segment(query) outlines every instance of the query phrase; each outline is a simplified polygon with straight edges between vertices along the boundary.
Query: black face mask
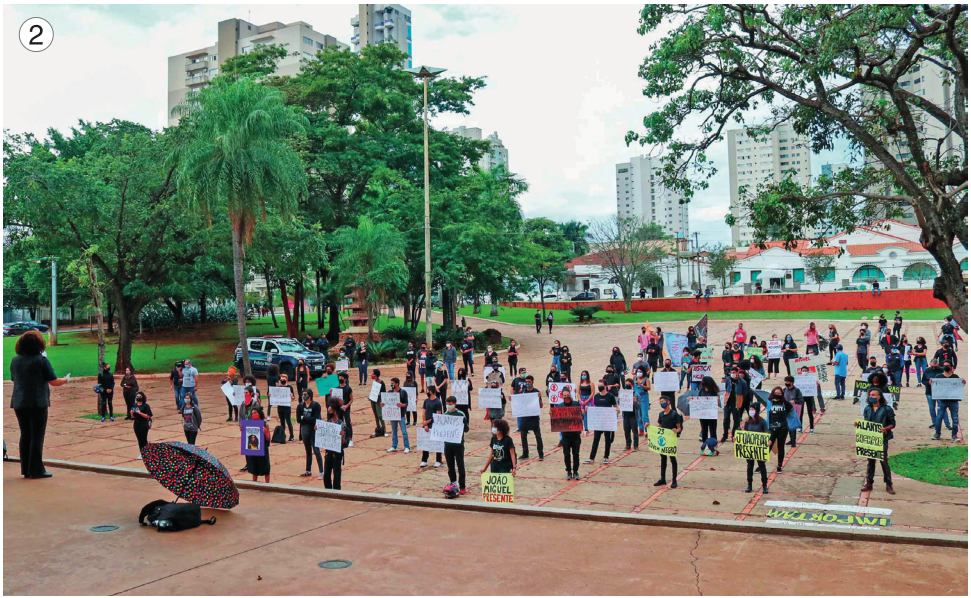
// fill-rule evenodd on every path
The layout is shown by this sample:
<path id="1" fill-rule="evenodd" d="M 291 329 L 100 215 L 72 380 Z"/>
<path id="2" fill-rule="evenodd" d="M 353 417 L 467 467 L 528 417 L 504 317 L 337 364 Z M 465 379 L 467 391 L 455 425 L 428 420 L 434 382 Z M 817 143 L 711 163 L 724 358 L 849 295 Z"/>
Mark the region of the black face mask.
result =
<path id="1" fill-rule="evenodd" d="M 606 388 L 605 386 L 598 386 L 598 391 L 603 392 L 607 389 Z"/>

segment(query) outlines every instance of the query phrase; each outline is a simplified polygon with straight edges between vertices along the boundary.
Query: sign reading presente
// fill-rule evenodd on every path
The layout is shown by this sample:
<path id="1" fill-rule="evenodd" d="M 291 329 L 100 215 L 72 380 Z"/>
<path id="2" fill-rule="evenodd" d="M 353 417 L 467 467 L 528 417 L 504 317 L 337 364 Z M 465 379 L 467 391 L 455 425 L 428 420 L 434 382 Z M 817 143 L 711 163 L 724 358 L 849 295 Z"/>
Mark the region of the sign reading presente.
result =
<path id="1" fill-rule="evenodd" d="M 512 473 L 495 473 L 487 472 L 482 474 L 481 478 L 482 496 L 484 502 L 497 503 L 514 503 L 514 479 Z"/>

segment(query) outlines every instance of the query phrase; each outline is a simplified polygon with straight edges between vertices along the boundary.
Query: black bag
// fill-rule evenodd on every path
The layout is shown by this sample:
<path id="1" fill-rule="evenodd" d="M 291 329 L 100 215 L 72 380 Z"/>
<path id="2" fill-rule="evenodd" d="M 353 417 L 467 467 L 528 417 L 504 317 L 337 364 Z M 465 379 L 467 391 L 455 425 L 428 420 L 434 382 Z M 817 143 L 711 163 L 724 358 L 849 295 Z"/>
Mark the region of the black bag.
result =
<path id="1" fill-rule="evenodd" d="M 180 531 L 195 528 L 204 523 L 211 525 L 216 524 L 216 518 L 212 517 L 208 520 L 201 519 L 201 506 L 190 503 L 173 503 L 163 500 L 158 500 L 146 505 L 141 511 L 138 522 L 142 526 L 156 526 L 158 531 Z"/>
<path id="2" fill-rule="evenodd" d="M 281 444 L 286 444 L 286 437 L 285 430 L 283 425 L 279 425 L 274 428 L 271 440 L 272 443 Z"/>

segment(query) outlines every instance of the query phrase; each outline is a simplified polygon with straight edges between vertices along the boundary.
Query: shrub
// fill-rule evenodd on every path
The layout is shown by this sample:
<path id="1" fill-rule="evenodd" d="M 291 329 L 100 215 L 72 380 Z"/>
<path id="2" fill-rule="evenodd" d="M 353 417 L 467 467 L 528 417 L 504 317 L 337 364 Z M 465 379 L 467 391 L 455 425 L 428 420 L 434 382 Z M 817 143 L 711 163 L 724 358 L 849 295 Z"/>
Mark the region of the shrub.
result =
<path id="1" fill-rule="evenodd" d="M 501 343 L 502 337 L 501 333 L 497 329 L 490 328 L 483 331 L 482 334 L 485 338 L 488 344 L 497 345 Z"/>
<path id="2" fill-rule="evenodd" d="M 585 320 L 591 320 L 595 313 L 602 310 L 603 306 L 599 304 L 594 305 L 578 305 L 570 310 L 570 314 L 576 316 L 579 322 L 583 322 Z"/>
<path id="3" fill-rule="evenodd" d="M 400 340 L 406 342 L 414 342 L 419 341 L 417 331 L 413 331 L 409 326 L 391 325 L 384 329 L 381 333 L 384 339 L 395 340 Z"/>

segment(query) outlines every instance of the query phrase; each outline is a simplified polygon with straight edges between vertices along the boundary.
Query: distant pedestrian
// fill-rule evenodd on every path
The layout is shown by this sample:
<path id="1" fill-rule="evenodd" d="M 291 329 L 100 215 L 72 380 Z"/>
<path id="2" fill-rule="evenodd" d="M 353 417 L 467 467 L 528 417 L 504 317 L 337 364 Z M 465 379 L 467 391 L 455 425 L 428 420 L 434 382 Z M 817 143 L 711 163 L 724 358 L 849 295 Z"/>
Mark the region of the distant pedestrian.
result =
<path id="1" fill-rule="evenodd" d="M 202 417 L 201 412 L 198 405 L 191 402 L 184 404 L 182 412 L 183 422 L 183 428 L 187 444 L 191 445 L 195 445 L 197 436 L 201 429 Z"/>
<path id="2" fill-rule="evenodd" d="M 757 401 L 753 401 L 748 411 L 748 416 L 743 426 L 743 430 L 747 432 L 752 432 L 769 433 L 768 423 L 760 415 L 760 408 L 761 404 Z M 767 477 L 766 462 L 762 460 L 747 459 L 747 484 L 745 492 L 752 492 L 754 470 L 757 466 L 761 479 L 763 494 L 767 494 Z"/>
<path id="3" fill-rule="evenodd" d="M 113 413 L 113 400 L 115 383 L 115 379 L 111 372 L 111 364 L 105 363 L 97 379 L 99 389 L 100 387 L 98 410 L 101 417 L 101 422 L 105 421 L 107 415 L 113 423 L 114 420 Z"/>
<path id="4" fill-rule="evenodd" d="M 879 282 L 875 279 L 872 283 L 871 287 L 871 292 L 872 296 L 877 296 L 881 295 L 881 290 Z"/>
<path id="5" fill-rule="evenodd" d="M 177 361 L 170 373 L 169 379 L 170 383 L 170 387 L 173 391 L 177 409 L 181 409 L 182 381 L 183 377 L 182 372 L 184 365 L 183 361 Z"/>
<path id="6" fill-rule="evenodd" d="M 136 392 L 139 390 L 137 381 L 131 368 L 132 367 L 126 367 L 121 383 L 123 396 L 126 406 L 126 420 L 131 420 L 130 412 L 132 407 L 134 406 L 134 400 Z"/>
<path id="7" fill-rule="evenodd" d="M 183 403 L 189 396 L 194 404 L 199 405 L 199 400 L 196 394 L 197 379 L 199 372 L 193 365 L 191 360 L 187 359 L 184 362 L 182 388 Z"/>
<path id="8" fill-rule="evenodd" d="M 135 404 L 130 413 L 134 420 L 133 427 L 138 444 L 139 450 L 138 460 L 143 460 L 142 451 L 148 442 L 148 435 L 151 425 L 153 413 L 147 401 L 147 397 L 144 392 L 138 391 L 135 397 Z"/>
<path id="9" fill-rule="evenodd" d="M 546 319 L 548 326 L 549 334 L 553 333 L 552 332 L 554 320 L 554 315 L 552 310 L 547 313 L 547 315 Z"/>
<path id="10" fill-rule="evenodd" d="M 367 373 L 370 355 L 367 342 L 362 340 L 361 344 L 357 350 L 356 355 L 359 373 L 359 386 L 363 386 L 367 377 Z"/>
<path id="11" fill-rule="evenodd" d="M 515 340 L 511 340 L 510 345 L 507 352 L 507 361 L 509 366 L 509 370 L 512 374 L 517 371 L 518 363 L 518 355 L 519 347 Z"/>
<path id="12" fill-rule="evenodd" d="M 448 373 L 449 380 L 454 380 L 455 374 L 455 367 L 457 360 L 457 352 L 450 341 L 447 340 L 443 354 L 443 360 L 446 366 Z"/>
<path id="13" fill-rule="evenodd" d="M 70 380 L 70 373 L 64 378 L 57 378 L 48 359 L 44 354 L 46 347 L 42 334 L 35 330 L 29 330 L 18 338 L 14 348 L 15 354 L 11 361 L 9 370 L 13 386 L 10 407 L 14 410 L 20 430 L 19 451 L 22 476 L 29 479 L 39 479 L 52 477 L 51 473 L 47 472 L 43 464 L 43 451 L 50 404 L 50 386 L 61 386 Z"/>
<path id="14" fill-rule="evenodd" d="M 902 326 L 903 319 L 900 311 L 896 311 L 894 316 L 893 323 L 892 331 L 893 335 L 899 338 L 901 336 Z"/>
<path id="15" fill-rule="evenodd" d="M 540 335 L 542 328 L 543 317 L 542 319 L 541 310 L 537 309 L 534 317 L 536 329 L 536 333 Z"/>

